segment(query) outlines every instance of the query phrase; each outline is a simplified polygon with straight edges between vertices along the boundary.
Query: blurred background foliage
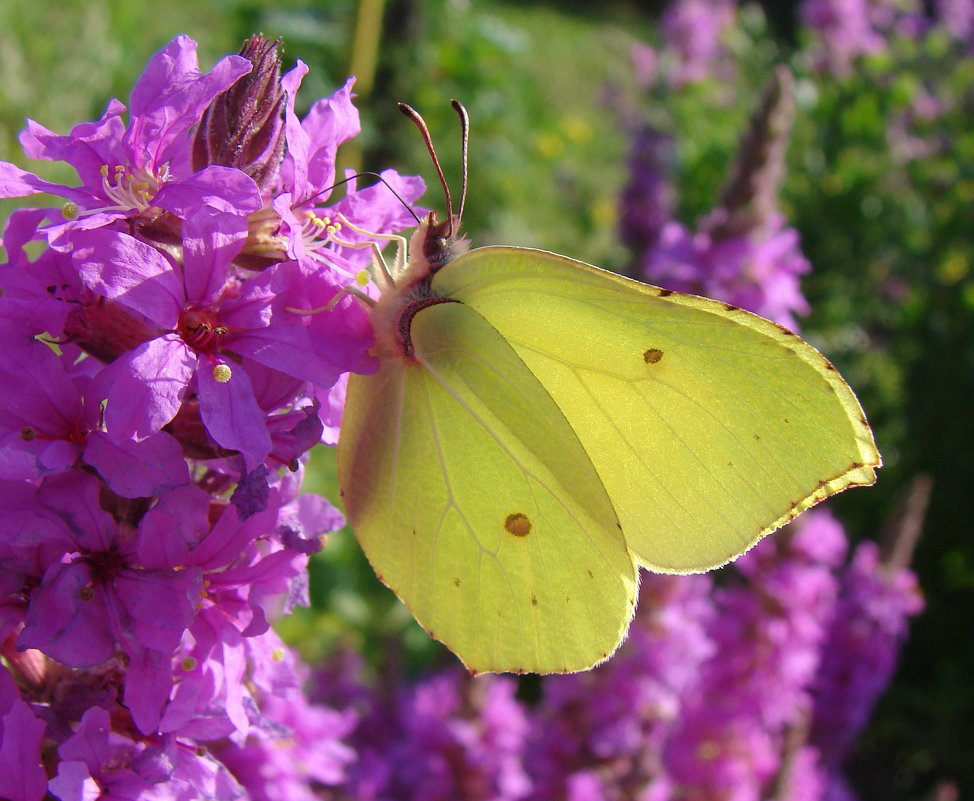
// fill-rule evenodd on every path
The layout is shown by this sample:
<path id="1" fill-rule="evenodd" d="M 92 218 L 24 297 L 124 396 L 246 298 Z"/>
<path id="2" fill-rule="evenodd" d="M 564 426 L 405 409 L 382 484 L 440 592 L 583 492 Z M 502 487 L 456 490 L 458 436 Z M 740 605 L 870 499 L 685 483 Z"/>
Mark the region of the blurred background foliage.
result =
<path id="1" fill-rule="evenodd" d="M 364 134 L 342 157 L 348 167 L 424 174 L 430 184 L 427 204 L 443 208 L 427 156 L 413 127 L 396 112 L 393 101 L 405 100 L 425 114 L 452 186 L 459 185 L 459 146 L 450 97 L 462 99 L 471 114 L 470 196 L 464 223 L 475 244 L 503 243 L 543 247 L 628 273 L 635 262 L 617 235 L 618 209 L 633 125 L 647 120 L 673 142 L 667 166 L 676 188 L 679 217 L 689 225 L 713 207 L 742 131 L 774 63 L 788 62 L 796 75 L 797 112 L 780 203 L 814 268 L 801 284 L 813 310 L 802 331 L 841 368 L 867 409 L 887 464 L 876 487 L 839 497 L 833 504 L 854 538 L 880 537 L 917 474 L 933 477 L 933 495 L 914 562 L 928 605 L 914 625 L 895 684 L 882 702 L 848 775 L 863 799 L 920 799 L 942 778 L 974 792 L 970 724 L 974 717 L 974 541 L 965 499 L 974 473 L 974 130 L 974 60 L 970 46 L 945 36 L 897 37 L 843 75 L 817 71 L 794 3 L 744 4 L 726 42 L 733 70 L 682 86 L 639 86 L 630 53 L 638 43 L 659 43 L 660 2 L 539 2 L 379 0 L 238 0 L 145 2 L 92 0 L 82 3 L 5 0 L 0 6 L 0 157 L 26 166 L 15 139 L 28 116 L 59 132 L 100 115 L 109 96 L 124 98 L 148 57 L 179 32 L 198 39 L 204 69 L 254 31 L 284 38 L 286 67 L 298 56 L 312 66 L 301 92 L 304 105 L 334 90 L 353 69 L 358 75 Z M 311 660 L 323 658 L 339 644 L 364 650 L 378 675 L 417 670 L 449 657 L 414 625 L 403 608 L 376 580 L 347 531 L 335 536 L 312 567 L 313 608 L 283 622 L 282 630 Z M 308 487 L 334 496 L 334 455 L 324 450 L 315 461 Z M 72 177 L 30 165 L 54 180 Z"/>

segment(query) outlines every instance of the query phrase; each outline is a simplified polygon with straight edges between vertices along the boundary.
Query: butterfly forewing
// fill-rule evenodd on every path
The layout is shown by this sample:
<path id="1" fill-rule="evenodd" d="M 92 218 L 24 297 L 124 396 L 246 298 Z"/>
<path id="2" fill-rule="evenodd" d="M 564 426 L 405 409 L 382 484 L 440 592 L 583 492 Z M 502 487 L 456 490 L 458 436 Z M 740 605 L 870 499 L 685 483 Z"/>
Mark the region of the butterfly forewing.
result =
<path id="1" fill-rule="evenodd" d="M 641 563 L 655 569 L 680 572 L 708 569 L 729 560 L 815 502 L 854 484 L 871 484 L 880 459 L 858 401 L 832 366 L 811 346 L 772 322 L 719 302 L 650 287 L 554 254 L 520 248 L 493 247 L 476 249 L 452 262 L 434 278 L 433 290 L 461 301 L 480 313 L 517 352 L 566 417 L 591 458 L 618 514 L 629 546 Z"/>
<path id="2" fill-rule="evenodd" d="M 474 671 L 564 672 L 589 668 L 613 652 L 624 635 L 634 607 L 636 572 L 610 499 L 577 436 L 545 390 L 503 338 L 473 310 L 459 303 L 438 303 L 416 314 L 409 330 L 417 361 L 387 360 L 375 376 L 351 376 L 339 450 L 340 478 L 347 515 L 376 572 L 403 600 L 423 626 L 455 652 Z"/>

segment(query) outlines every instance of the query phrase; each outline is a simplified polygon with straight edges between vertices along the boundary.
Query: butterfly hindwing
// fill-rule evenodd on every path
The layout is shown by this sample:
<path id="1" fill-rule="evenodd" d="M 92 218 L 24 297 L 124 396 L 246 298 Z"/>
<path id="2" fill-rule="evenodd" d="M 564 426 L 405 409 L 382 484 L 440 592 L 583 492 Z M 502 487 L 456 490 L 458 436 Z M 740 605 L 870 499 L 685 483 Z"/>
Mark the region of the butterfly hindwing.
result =
<path id="1" fill-rule="evenodd" d="M 560 672 L 585 669 L 611 655 L 624 635 L 635 604 L 636 570 L 611 503 L 588 456 L 565 417 L 516 353 L 480 315 L 461 303 L 444 302 L 422 310 L 411 320 L 410 335 L 416 361 L 388 359 L 375 376 L 351 376 L 339 450 L 339 470 L 346 512 L 367 555 L 379 575 L 400 596 L 427 631 L 450 647 L 474 671 Z"/>

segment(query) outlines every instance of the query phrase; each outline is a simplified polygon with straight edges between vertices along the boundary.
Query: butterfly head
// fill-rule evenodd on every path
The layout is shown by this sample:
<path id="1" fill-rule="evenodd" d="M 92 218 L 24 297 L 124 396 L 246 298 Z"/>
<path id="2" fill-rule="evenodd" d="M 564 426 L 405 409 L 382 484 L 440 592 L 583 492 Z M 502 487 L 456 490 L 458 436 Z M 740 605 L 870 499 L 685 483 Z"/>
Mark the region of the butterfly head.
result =
<path id="1" fill-rule="evenodd" d="M 459 234 L 460 220 L 455 214 L 449 220 L 439 221 L 435 211 L 430 211 L 412 236 L 409 251 L 414 261 L 421 261 L 427 265 L 429 273 L 434 273 L 451 261 L 469 249 L 469 240 Z"/>

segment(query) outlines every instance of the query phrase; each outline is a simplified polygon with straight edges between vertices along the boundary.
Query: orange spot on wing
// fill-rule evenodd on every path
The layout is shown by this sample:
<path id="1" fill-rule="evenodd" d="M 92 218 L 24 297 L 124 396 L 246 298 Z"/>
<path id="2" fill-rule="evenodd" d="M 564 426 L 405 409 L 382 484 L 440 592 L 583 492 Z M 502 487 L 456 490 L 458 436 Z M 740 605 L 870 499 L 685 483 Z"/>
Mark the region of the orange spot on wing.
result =
<path id="1" fill-rule="evenodd" d="M 505 530 L 512 535 L 519 537 L 524 537 L 530 533 L 532 526 L 530 519 L 525 515 L 521 513 L 514 513 L 507 516 L 504 525 Z"/>

